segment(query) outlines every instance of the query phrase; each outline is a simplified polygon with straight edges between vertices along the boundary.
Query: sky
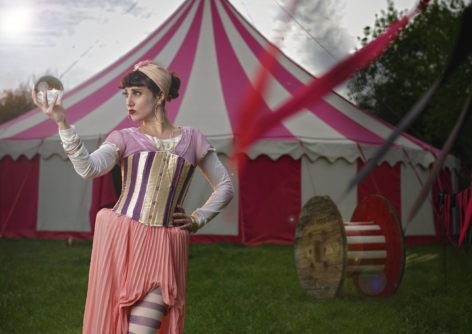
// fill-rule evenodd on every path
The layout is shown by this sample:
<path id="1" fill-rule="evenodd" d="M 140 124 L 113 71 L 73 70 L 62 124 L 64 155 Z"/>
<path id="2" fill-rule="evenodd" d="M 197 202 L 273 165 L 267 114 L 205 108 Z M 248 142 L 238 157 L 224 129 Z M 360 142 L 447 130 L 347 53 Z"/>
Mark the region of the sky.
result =
<path id="1" fill-rule="evenodd" d="M 61 79 L 66 90 L 72 89 L 112 63 L 143 40 L 182 4 L 183 0 L 22 0 L 12 1 L 0 0 L 0 93 L 5 89 L 15 89 L 21 84 L 31 85 L 44 74 L 53 74 Z M 293 18 L 282 32 L 277 30 L 291 0 L 230 0 L 237 10 L 267 38 L 278 43 L 283 52 L 311 73 L 318 76 L 359 47 L 357 36 L 363 36 L 363 27 L 373 25 L 376 14 L 387 7 L 387 0 L 300 0 Z M 397 9 L 413 9 L 417 0 L 393 0 Z"/>

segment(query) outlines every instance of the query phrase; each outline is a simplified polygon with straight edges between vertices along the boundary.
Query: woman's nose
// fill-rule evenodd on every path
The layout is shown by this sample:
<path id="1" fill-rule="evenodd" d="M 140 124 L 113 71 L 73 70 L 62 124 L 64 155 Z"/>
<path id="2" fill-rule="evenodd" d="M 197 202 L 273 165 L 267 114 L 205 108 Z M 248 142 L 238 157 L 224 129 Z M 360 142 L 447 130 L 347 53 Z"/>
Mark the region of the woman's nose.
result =
<path id="1" fill-rule="evenodd" d="M 134 103 L 132 99 L 132 96 L 130 95 L 129 94 L 126 98 L 126 102 L 128 106 L 130 106 L 134 105 Z"/>

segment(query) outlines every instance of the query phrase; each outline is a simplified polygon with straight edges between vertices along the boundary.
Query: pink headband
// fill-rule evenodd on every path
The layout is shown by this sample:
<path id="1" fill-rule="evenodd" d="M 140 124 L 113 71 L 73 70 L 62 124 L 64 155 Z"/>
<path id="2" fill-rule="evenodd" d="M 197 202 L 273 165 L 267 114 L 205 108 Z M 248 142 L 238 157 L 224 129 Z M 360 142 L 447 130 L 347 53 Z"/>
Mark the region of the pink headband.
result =
<path id="1" fill-rule="evenodd" d="M 151 79 L 160 89 L 164 94 L 165 98 L 169 95 L 172 79 L 171 74 L 164 68 L 154 63 L 150 60 L 144 60 L 136 64 L 134 68 L 134 72 L 138 70 L 143 73 Z"/>

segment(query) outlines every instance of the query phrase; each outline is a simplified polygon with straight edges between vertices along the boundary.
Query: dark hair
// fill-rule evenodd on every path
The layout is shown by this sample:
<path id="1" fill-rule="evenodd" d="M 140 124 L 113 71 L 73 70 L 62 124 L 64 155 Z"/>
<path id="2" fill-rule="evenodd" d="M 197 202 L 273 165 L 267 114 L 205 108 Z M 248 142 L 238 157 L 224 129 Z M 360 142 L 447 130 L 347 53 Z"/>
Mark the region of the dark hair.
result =
<path id="1" fill-rule="evenodd" d="M 155 97 L 161 92 L 160 88 L 147 76 L 143 72 L 137 71 L 133 71 L 122 77 L 119 88 L 122 89 L 133 86 L 140 87 L 144 86 L 151 90 L 151 91 Z"/>
<path id="2" fill-rule="evenodd" d="M 161 91 L 161 90 L 154 81 L 150 79 L 147 75 L 140 71 L 133 71 L 122 77 L 119 88 L 121 89 L 134 86 L 140 87 L 144 86 L 151 90 L 151 91 L 156 98 Z M 168 102 L 178 97 L 179 95 L 179 90 L 181 82 L 179 78 L 177 77 L 175 72 L 171 72 L 171 84 L 168 96 L 167 95 L 166 101 Z"/>
<path id="3" fill-rule="evenodd" d="M 177 98 L 179 95 L 179 90 L 181 82 L 179 78 L 177 77 L 175 72 L 171 72 L 171 84 L 169 92 L 169 97 L 168 95 L 167 101 L 171 101 L 173 99 Z"/>

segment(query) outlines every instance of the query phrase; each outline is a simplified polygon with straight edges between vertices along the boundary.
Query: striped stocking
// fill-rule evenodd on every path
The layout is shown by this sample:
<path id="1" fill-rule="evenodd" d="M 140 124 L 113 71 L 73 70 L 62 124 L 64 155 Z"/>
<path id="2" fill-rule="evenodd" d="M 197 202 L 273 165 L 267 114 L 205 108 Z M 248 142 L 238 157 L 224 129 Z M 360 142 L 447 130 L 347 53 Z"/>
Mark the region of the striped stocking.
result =
<path id="1" fill-rule="evenodd" d="M 160 287 L 156 287 L 149 292 L 144 298 L 132 306 L 130 314 L 128 334 L 152 334 L 156 333 L 160 327 L 162 319 L 166 311 L 166 309 L 162 299 L 161 291 Z"/>

